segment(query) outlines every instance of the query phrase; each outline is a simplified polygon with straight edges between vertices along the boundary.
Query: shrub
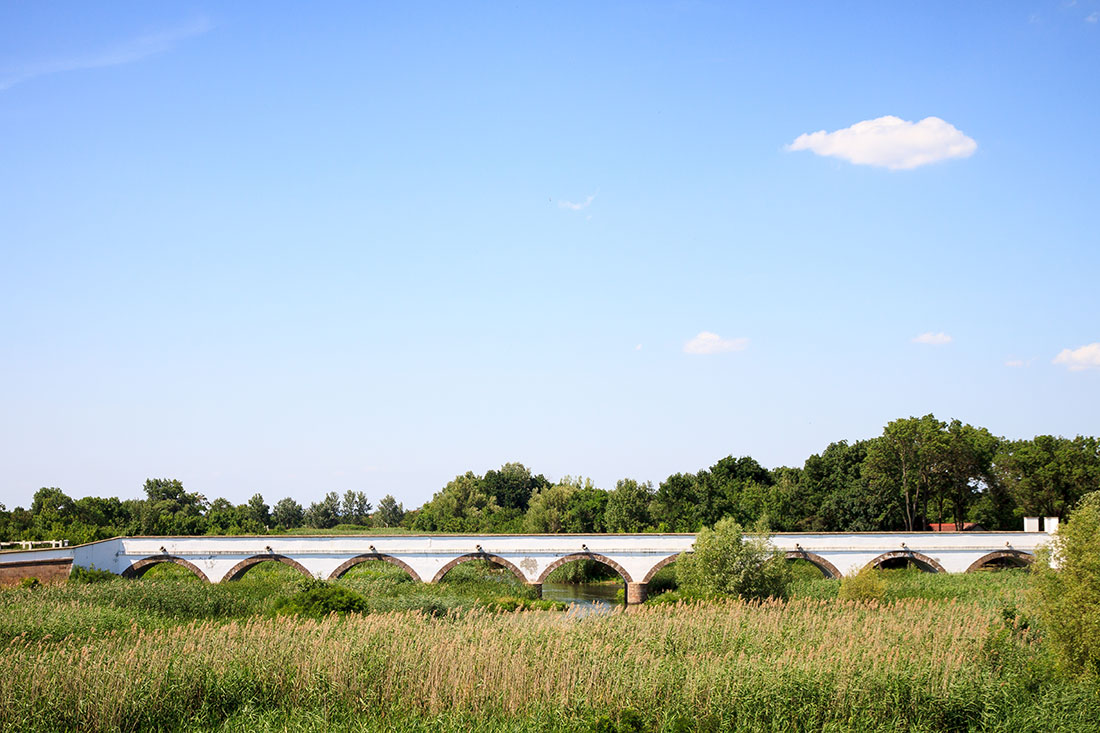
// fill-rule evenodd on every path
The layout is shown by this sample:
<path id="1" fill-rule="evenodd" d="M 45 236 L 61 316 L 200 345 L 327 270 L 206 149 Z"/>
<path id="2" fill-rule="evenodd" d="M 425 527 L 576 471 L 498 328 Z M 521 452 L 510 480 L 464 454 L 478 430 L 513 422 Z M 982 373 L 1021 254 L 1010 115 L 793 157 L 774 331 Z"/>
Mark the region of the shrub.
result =
<path id="1" fill-rule="evenodd" d="M 705 528 L 698 533 L 691 553 L 685 553 L 677 562 L 677 576 L 680 586 L 691 592 L 706 595 L 736 595 L 746 600 L 787 597 L 790 580 L 790 572 L 784 554 L 775 550 L 769 539 L 766 526 L 758 525 L 754 535 L 745 536 L 740 525 L 728 518 L 719 521 L 712 530 Z"/>
<path id="2" fill-rule="evenodd" d="M 34 589 L 38 588 L 42 585 L 38 578 L 34 577 L 24 577 L 19 582 L 18 587 L 22 589 Z"/>
<path id="3" fill-rule="evenodd" d="M 87 568 L 74 565 L 71 570 L 68 580 L 69 583 L 80 584 L 85 584 L 103 582 L 114 580 L 120 577 L 109 571 L 96 568 L 93 566 Z"/>
<path id="4" fill-rule="evenodd" d="M 355 612 L 365 612 L 369 609 L 366 599 L 361 595 L 343 586 L 334 585 L 318 580 L 305 580 L 300 583 L 298 592 L 279 603 L 276 610 L 280 614 L 292 614 L 315 618 L 320 618 L 333 613 L 345 614 Z"/>
<path id="5" fill-rule="evenodd" d="M 873 601 L 881 601 L 885 598 L 887 589 L 886 582 L 880 571 L 870 568 L 865 568 L 855 574 L 844 577 L 841 581 L 837 596 L 840 600 Z"/>
<path id="6" fill-rule="evenodd" d="M 1034 566 L 1032 587 L 1029 592 L 1029 599 L 1044 636 L 1061 667 L 1072 674 L 1086 673 L 1100 676 L 1100 591 L 1100 492 L 1092 492 L 1083 498 L 1065 523 L 1061 525 L 1048 547 L 1041 548 Z"/>

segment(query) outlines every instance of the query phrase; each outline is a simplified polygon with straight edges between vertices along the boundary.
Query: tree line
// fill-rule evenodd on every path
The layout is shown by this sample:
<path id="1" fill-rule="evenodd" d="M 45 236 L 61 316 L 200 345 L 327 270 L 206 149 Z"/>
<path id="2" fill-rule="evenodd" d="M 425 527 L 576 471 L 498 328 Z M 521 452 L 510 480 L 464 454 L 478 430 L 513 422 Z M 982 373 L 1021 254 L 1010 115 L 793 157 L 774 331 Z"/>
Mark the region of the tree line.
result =
<path id="1" fill-rule="evenodd" d="M 74 500 L 58 488 L 41 488 L 29 508 L 0 509 L 0 538 L 6 540 L 66 539 L 75 543 L 121 535 L 255 534 L 310 530 L 398 527 L 417 532 L 694 532 L 728 518 L 746 527 L 763 521 L 775 531 L 922 531 L 932 523 L 953 524 L 959 530 L 972 523 L 988 530 L 1019 530 L 1023 516 L 1061 516 L 1085 494 L 1100 487 L 1100 440 L 1089 435 L 1070 438 L 1042 435 L 1026 440 L 1009 440 L 957 420 L 946 422 L 931 415 L 894 420 L 875 439 L 835 442 L 797 467 L 765 468 L 751 457 L 730 455 L 695 473 L 675 473 L 657 485 L 624 477 L 610 490 L 595 486 L 591 480 L 566 476 L 555 483 L 516 462 L 480 475 L 468 471 L 449 482 L 420 508 L 408 511 L 390 494 L 373 506 L 362 491 L 333 492 L 306 507 L 288 496 L 269 507 L 260 493 L 241 505 L 187 491 L 177 479 L 146 480 L 144 499 L 87 497 Z"/>

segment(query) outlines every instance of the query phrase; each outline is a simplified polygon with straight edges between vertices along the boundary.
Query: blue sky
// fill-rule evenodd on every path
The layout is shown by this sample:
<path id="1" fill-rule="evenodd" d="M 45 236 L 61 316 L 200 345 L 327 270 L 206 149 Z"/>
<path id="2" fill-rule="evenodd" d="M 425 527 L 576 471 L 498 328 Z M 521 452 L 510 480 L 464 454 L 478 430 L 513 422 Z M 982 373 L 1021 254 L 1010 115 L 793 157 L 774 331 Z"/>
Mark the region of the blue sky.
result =
<path id="1" fill-rule="evenodd" d="M 697 470 L 728 454 L 752 455 L 767 466 L 796 465 L 834 440 L 871 437 L 893 418 L 930 413 L 986 426 L 1009 437 L 1100 432 L 1100 312 L 1097 202 L 1100 198 L 1100 2 L 767 4 L 763 3 L 347 4 L 224 7 L 195 4 L 4 4 L 0 15 L 0 502 L 25 505 L 39 486 L 59 486 L 71 494 L 138 496 L 147 476 L 174 477 L 207 496 L 311 499 L 352 488 L 418 505 L 456 474 L 518 460 L 549 477 L 585 474 L 606 488 L 625 476 L 658 482 L 672 472 Z"/>

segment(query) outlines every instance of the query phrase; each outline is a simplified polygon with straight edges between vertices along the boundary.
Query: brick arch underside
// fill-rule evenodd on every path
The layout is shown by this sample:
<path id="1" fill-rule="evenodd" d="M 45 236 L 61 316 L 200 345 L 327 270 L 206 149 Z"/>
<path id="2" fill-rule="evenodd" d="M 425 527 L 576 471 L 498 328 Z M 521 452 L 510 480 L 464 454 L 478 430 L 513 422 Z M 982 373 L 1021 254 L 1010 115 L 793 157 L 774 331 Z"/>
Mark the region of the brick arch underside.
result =
<path id="1" fill-rule="evenodd" d="M 507 569 L 523 582 L 528 583 L 530 582 L 521 569 L 509 561 L 499 556 L 487 553 L 470 553 L 455 558 L 450 561 L 437 572 L 430 582 L 435 583 L 440 582 L 447 573 L 459 564 L 475 560 L 484 560 Z"/>
<path id="2" fill-rule="evenodd" d="M 313 577 L 312 573 L 297 561 L 287 556 L 276 554 L 264 554 L 252 556 L 238 563 L 225 574 L 223 580 L 233 581 L 238 580 L 252 567 L 262 562 L 269 561 L 275 561 L 289 566 L 297 570 L 306 577 Z"/>
<path id="3" fill-rule="evenodd" d="M 169 555 L 160 555 L 147 557 L 137 561 L 124 570 L 121 575 L 126 578 L 141 578 L 151 567 L 164 563 L 172 563 L 185 568 L 204 582 L 210 582 L 209 577 L 198 567 L 185 559 Z"/>
<path id="4" fill-rule="evenodd" d="M 334 580 L 340 578 L 353 567 L 364 562 L 375 561 L 382 561 L 399 567 L 409 574 L 414 581 L 423 582 L 418 573 L 410 566 L 398 558 L 383 554 L 375 553 L 368 553 L 351 558 L 343 563 L 330 574 L 328 580 Z"/>
<path id="5" fill-rule="evenodd" d="M 623 581 L 627 583 L 633 583 L 635 582 L 629 573 L 617 562 L 606 556 L 594 553 L 575 553 L 560 558 L 551 563 L 541 574 L 536 582 L 540 584 L 544 583 L 549 575 L 559 567 L 568 563 L 583 560 L 594 560 L 609 567 L 619 574 Z"/>
<path id="6" fill-rule="evenodd" d="M 921 553 L 913 551 L 903 550 L 901 551 L 894 551 L 885 553 L 872 560 L 866 567 L 868 569 L 880 569 L 883 563 L 889 560 L 896 559 L 904 559 L 910 561 L 923 571 L 933 573 L 944 573 L 947 571 L 934 559 Z"/>
<path id="7" fill-rule="evenodd" d="M 678 553 L 665 558 L 664 558 L 655 564 L 646 574 L 641 582 L 644 584 L 648 584 L 657 573 L 662 569 L 675 562 L 680 558 L 682 553 Z"/>
<path id="8" fill-rule="evenodd" d="M 966 572 L 975 572 L 984 569 L 986 566 L 999 560 L 1011 560 L 1020 567 L 1024 567 L 1030 565 L 1034 560 L 1034 556 L 1026 552 L 1015 550 L 1006 550 L 988 553 L 974 562 L 967 568 Z"/>
<path id="9" fill-rule="evenodd" d="M 837 569 L 835 565 L 823 557 L 815 553 L 795 550 L 786 552 L 786 558 L 789 560 L 806 560 L 818 568 L 826 578 L 837 579 L 843 576 L 841 572 Z"/>

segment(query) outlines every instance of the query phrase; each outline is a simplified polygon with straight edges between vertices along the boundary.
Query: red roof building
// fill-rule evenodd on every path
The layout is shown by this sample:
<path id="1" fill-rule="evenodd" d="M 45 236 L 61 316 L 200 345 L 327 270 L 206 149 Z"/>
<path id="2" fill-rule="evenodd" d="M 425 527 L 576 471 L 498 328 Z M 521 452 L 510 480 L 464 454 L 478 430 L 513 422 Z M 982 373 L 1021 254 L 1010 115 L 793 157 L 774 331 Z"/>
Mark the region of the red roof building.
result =
<path id="1" fill-rule="evenodd" d="M 937 532 L 954 532 L 958 531 L 954 522 L 949 523 L 930 523 L 929 526 L 930 531 Z M 984 531 L 984 528 L 979 524 L 971 522 L 967 522 L 963 524 L 962 531 Z"/>

